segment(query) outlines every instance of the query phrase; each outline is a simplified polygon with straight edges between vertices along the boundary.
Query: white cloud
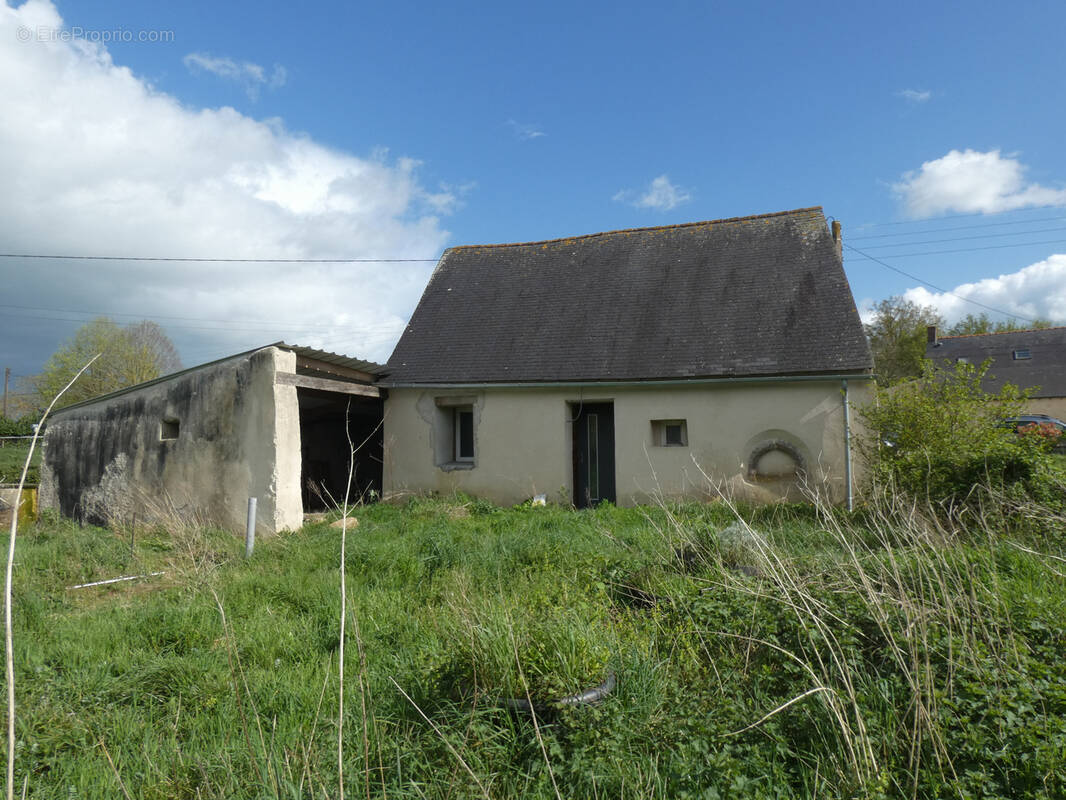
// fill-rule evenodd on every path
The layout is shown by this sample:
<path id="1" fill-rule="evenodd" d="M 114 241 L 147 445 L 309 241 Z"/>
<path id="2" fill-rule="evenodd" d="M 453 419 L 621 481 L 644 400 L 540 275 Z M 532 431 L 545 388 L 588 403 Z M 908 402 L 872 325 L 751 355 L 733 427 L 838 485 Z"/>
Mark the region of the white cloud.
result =
<path id="1" fill-rule="evenodd" d="M 663 174 L 655 178 L 643 192 L 632 190 L 622 190 L 615 194 L 612 199 L 617 202 L 623 202 L 639 208 L 650 208 L 663 211 L 672 209 L 690 200 L 692 195 L 686 190 L 676 185 L 671 183 L 667 175 Z"/>
<path id="2" fill-rule="evenodd" d="M 911 103 L 917 104 L 924 103 L 931 99 L 932 93 L 926 90 L 917 90 L 908 88 L 897 91 L 895 95 Z"/>
<path id="3" fill-rule="evenodd" d="M 448 238 L 439 215 L 457 206 L 459 190 L 427 191 L 419 182 L 417 160 L 391 157 L 384 151 L 363 158 L 333 149 L 286 129 L 280 120 L 258 121 L 229 108 L 192 110 L 114 63 L 105 46 L 77 42 L 17 40 L 18 27 L 63 26 L 57 10 L 48 0 L 31 0 L 17 9 L 0 6 L 0 94 L 5 100 L 0 121 L 0 169 L 6 189 L 0 195 L 0 238 L 9 252 L 234 258 L 435 258 Z M 103 261 L 1 261 L 0 266 L 6 304 L 111 311 L 160 319 L 190 363 L 282 338 L 379 360 L 387 358 L 433 267 L 433 263 L 317 264 L 128 263 Z M 46 357 L 76 326 L 16 326 L 7 315 L 0 315 L 0 355 Z M 173 317 L 195 318 L 203 322 L 169 320 Z"/>
<path id="4" fill-rule="evenodd" d="M 256 100 L 262 87 L 273 89 L 283 86 L 287 79 L 287 72 L 283 66 L 275 65 L 269 74 L 262 66 L 251 62 L 237 62 L 229 58 L 215 57 L 205 53 L 191 53 L 184 56 L 183 63 L 192 73 L 207 72 L 242 85 L 251 100 Z"/>
<path id="5" fill-rule="evenodd" d="M 1066 254 L 1055 254 L 1044 260 L 1023 268 L 1016 272 L 961 285 L 952 290 L 951 294 L 934 292 L 922 287 L 908 289 L 902 296 L 918 304 L 934 306 L 951 323 L 969 314 L 979 314 L 987 311 L 964 300 L 970 300 L 1017 315 L 1025 319 L 1044 318 L 1060 324 L 1066 324 Z"/>
<path id="6" fill-rule="evenodd" d="M 1026 167 L 1015 158 L 1001 155 L 999 150 L 980 152 L 968 149 L 964 151 L 952 150 L 941 158 L 923 163 L 918 171 L 908 171 L 892 188 L 903 201 L 906 212 L 913 217 L 925 217 L 948 212 L 993 214 L 1027 207 L 1066 205 L 1066 189 L 1054 189 L 1024 181 Z"/>
<path id="7" fill-rule="evenodd" d="M 521 123 L 513 119 L 509 119 L 506 124 L 511 128 L 515 136 L 520 140 L 526 141 L 542 137 L 546 135 L 539 125 L 527 123 Z"/>

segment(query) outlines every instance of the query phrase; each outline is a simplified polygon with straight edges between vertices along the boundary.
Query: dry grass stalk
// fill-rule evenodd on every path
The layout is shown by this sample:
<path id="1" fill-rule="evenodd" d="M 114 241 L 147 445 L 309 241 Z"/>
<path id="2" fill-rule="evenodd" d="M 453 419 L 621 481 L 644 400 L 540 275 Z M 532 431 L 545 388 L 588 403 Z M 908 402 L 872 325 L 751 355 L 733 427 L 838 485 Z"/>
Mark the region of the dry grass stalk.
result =
<path id="1" fill-rule="evenodd" d="M 13 660 L 12 591 L 13 568 L 18 520 L 18 507 L 13 510 L 9 538 L 8 558 L 6 564 L 5 593 L 5 623 L 6 671 L 8 710 L 7 729 L 7 764 L 6 787 L 7 800 L 13 800 L 14 794 L 15 730 L 15 697 Z M 55 404 L 100 355 L 98 354 L 87 362 L 52 400 L 41 417 L 34 431 L 18 485 L 17 497 L 20 504 L 30 463 L 42 428 Z"/>

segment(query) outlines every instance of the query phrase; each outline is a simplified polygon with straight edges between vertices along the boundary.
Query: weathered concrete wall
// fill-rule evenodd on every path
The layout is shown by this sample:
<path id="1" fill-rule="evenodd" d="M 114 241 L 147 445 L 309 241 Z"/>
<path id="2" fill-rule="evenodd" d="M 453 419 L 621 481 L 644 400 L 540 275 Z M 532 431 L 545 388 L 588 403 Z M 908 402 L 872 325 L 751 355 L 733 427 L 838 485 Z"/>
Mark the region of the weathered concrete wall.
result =
<path id="1" fill-rule="evenodd" d="M 705 498 L 724 493 L 740 498 L 768 501 L 801 497 L 800 481 L 793 478 L 751 477 L 749 471 L 751 454 L 768 442 L 785 442 L 805 461 L 806 484 L 838 503 L 846 494 L 843 398 L 839 379 L 825 382 L 804 382 L 597 388 L 503 388 L 439 390 L 391 388 L 385 406 L 385 495 L 406 491 L 466 492 L 509 505 L 543 492 L 554 501 L 568 501 L 573 490 L 571 417 L 580 403 L 614 402 L 617 495 L 620 504 L 644 503 L 658 496 Z M 476 457 L 473 466 L 442 463 L 441 450 L 447 447 L 447 432 L 442 433 L 441 398 L 451 395 L 473 405 Z M 652 420 L 686 420 L 687 446 L 662 446 L 654 436 Z M 859 424 L 853 409 L 869 400 L 870 381 L 849 381 L 853 428 Z M 786 458 L 776 449 L 767 459 Z"/>
<path id="2" fill-rule="evenodd" d="M 258 497 L 258 531 L 272 532 L 301 525 L 299 412 L 295 387 L 276 384 L 277 372 L 295 372 L 295 353 L 268 347 L 253 353 L 209 365 L 107 399 L 58 412 L 49 424 L 41 467 L 41 506 L 90 521 L 128 523 L 136 513 L 139 521 L 210 523 L 231 530 L 244 530 L 248 497 Z M 165 439 L 164 425 L 177 424 L 177 438 Z"/>

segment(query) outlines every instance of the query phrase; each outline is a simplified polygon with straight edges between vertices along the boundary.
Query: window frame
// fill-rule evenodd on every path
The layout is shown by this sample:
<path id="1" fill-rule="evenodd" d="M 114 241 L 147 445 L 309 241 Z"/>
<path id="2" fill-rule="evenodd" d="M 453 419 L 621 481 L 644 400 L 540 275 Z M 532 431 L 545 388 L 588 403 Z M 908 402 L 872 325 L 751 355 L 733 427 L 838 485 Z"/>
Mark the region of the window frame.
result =
<path id="1" fill-rule="evenodd" d="M 681 418 L 651 419 L 653 434 L 653 445 L 657 447 L 682 448 L 688 447 L 689 441 L 687 426 L 687 419 Z M 668 441 L 668 430 L 676 426 L 679 430 L 679 441 L 674 442 Z"/>
<path id="2" fill-rule="evenodd" d="M 451 419 L 452 429 L 452 462 L 459 464 L 474 464 L 476 457 L 476 447 L 474 431 L 474 414 L 472 405 L 457 405 L 452 407 L 452 415 Z M 467 417 L 469 421 L 469 455 L 463 453 L 463 417 Z"/>

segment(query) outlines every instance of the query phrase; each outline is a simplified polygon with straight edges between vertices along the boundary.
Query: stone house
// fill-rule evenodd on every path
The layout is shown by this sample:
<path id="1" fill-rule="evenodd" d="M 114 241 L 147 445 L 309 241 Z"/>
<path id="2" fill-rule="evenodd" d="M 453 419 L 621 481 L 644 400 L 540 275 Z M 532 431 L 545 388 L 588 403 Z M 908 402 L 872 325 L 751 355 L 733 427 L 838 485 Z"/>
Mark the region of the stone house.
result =
<path id="1" fill-rule="evenodd" d="M 386 388 L 384 492 L 461 491 L 509 504 L 543 493 L 551 501 L 641 503 L 660 496 L 705 498 L 721 492 L 761 500 L 799 497 L 803 490 L 817 490 L 835 502 L 850 501 L 853 484 L 848 405 L 867 400 L 873 361 L 842 265 L 839 223 L 829 227 L 820 207 L 773 214 L 595 234 L 540 242 L 451 248 L 444 253 L 378 384 Z"/>

